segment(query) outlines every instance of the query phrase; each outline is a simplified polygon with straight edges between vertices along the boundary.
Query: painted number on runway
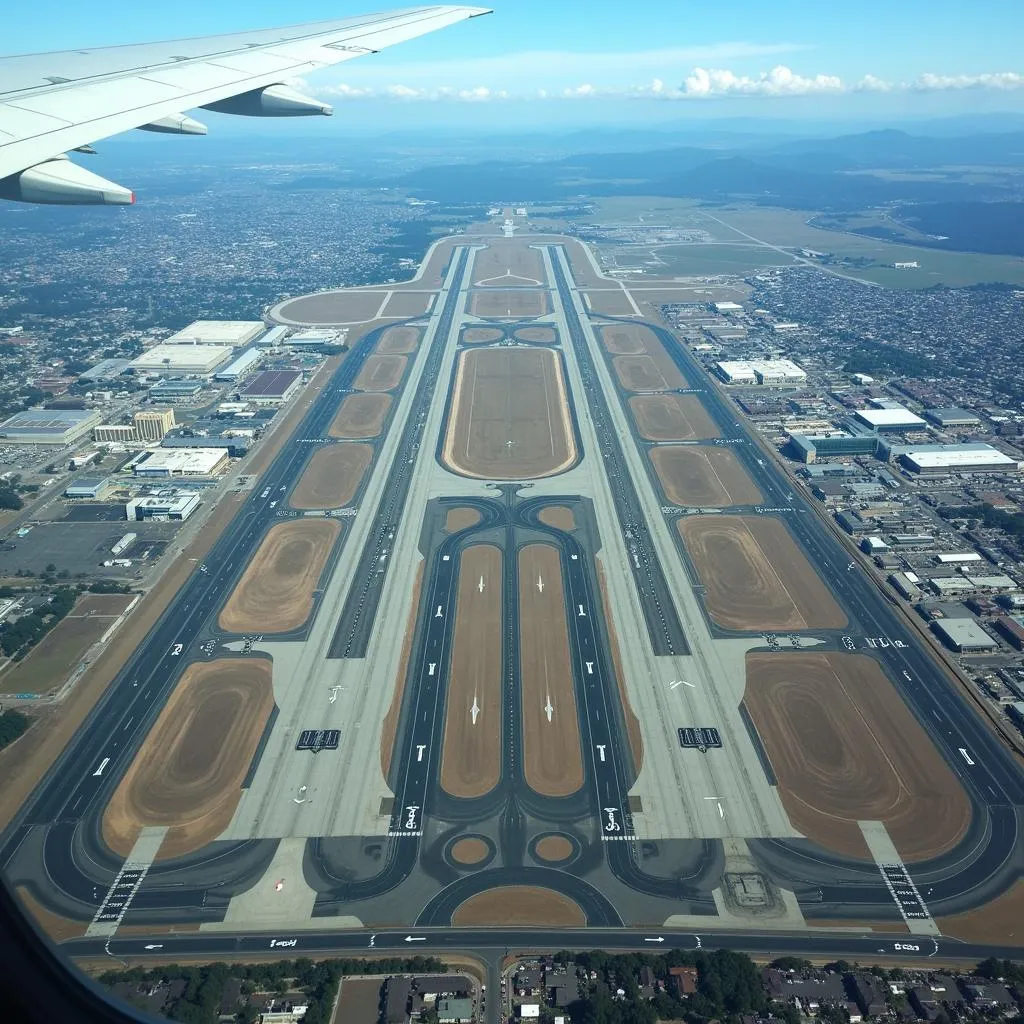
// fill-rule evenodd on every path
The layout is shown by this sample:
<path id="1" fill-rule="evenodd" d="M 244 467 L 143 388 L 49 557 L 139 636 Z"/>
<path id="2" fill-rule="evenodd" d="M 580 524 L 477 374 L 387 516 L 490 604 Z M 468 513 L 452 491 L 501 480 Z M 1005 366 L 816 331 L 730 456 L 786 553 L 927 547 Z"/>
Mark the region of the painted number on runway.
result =
<path id="1" fill-rule="evenodd" d="M 613 807 L 605 807 L 604 811 L 607 817 L 604 827 L 604 832 L 621 832 L 621 825 L 616 818 L 616 814 L 618 813 L 618 809 Z"/>
<path id="2" fill-rule="evenodd" d="M 173 645 L 170 652 L 171 656 L 179 656 L 183 653 L 184 645 L 179 643 Z"/>

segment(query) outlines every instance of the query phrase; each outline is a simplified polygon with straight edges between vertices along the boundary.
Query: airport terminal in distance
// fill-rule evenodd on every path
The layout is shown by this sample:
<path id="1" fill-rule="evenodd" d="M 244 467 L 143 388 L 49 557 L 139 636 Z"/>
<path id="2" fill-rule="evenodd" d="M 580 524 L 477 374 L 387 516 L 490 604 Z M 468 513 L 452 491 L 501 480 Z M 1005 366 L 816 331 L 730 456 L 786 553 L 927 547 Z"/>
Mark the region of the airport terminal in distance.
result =
<path id="1" fill-rule="evenodd" d="M 1019 955 L 997 921 L 983 941 L 958 936 L 958 926 L 1019 884 L 1024 771 L 921 640 L 786 478 L 698 361 L 657 318 L 659 304 L 730 302 L 730 287 L 647 277 L 635 288 L 603 274 L 591 250 L 570 237 L 534 233 L 512 216 L 434 243 L 412 281 L 290 298 L 267 313 L 280 326 L 350 328 L 351 348 L 307 404 L 298 425 L 6 832 L 0 857 L 9 878 L 71 955 L 219 957 L 286 947 L 290 955 L 339 950 L 442 948 L 714 946 L 850 957 Z"/>

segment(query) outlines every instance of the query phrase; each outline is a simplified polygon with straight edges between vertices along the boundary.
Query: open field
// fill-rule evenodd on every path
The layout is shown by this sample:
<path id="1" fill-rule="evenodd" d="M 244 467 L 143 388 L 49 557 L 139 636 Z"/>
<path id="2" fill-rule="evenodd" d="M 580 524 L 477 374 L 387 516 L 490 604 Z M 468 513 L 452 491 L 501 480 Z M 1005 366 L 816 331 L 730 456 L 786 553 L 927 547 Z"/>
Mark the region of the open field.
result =
<path id="1" fill-rule="evenodd" d="M 647 326 L 640 324 L 617 324 L 599 328 L 598 335 L 607 351 L 614 355 L 627 355 L 648 354 L 660 362 L 667 357 L 664 347 L 655 333 Z M 675 369 L 674 364 L 668 359 L 668 364 Z M 673 386 L 686 386 L 682 384 Z"/>
<path id="2" fill-rule="evenodd" d="M 455 533 L 476 525 L 481 521 L 481 514 L 477 509 L 470 507 L 456 507 L 448 510 L 446 514 L 445 529 L 447 533 Z"/>
<path id="3" fill-rule="evenodd" d="M 580 907 L 568 897 L 547 888 L 522 886 L 503 886 L 487 890 L 465 901 L 453 914 L 452 923 L 456 927 L 485 926 L 517 927 L 525 926 L 584 927 L 587 920 Z"/>
<path id="4" fill-rule="evenodd" d="M 616 356 L 613 360 L 613 366 L 620 383 L 624 390 L 636 392 L 642 391 L 649 392 L 664 391 L 686 387 L 688 383 L 662 349 L 661 353 Z"/>
<path id="5" fill-rule="evenodd" d="M 292 507 L 299 510 L 323 510 L 340 508 L 348 504 L 357 492 L 363 477 L 373 457 L 373 447 L 367 444 L 353 443 L 341 443 L 319 449 L 312 457 L 288 500 Z"/>
<path id="6" fill-rule="evenodd" d="M 79 598 L 69 614 L 55 626 L 30 652 L 22 661 L 11 664 L 7 671 L 0 673 L 0 694 L 47 693 L 60 688 L 92 645 L 102 637 L 133 600 L 134 595 L 87 595 Z"/>
<path id="7" fill-rule="evenodd" d="M 564 506 L 549 506 L 542 509 L 538 516 L 539 520 L 546 525 L 567 532 L 575 529 L 575 517 L 572 509 Z"/>
<path id="8" fill-rule="evenodd" d="M 540 839 L 534 846 L 534 851 L 537 857 L 543 860 L 554 862 L 565 861 L 572 853 L 574 848 L 569 839 L 563 836 L 549 835 Z"/>
<path id="9" fill-rule="evenodd" d="M 469 477 L 499 480 L 515 480 L 549 476 L 567 469 L 575 462 L 577 453 L 575 434 L 570 416 L 560 355 L 548 349 L 494 348 L 464 351 L 460 354 L 444 447 L 444 462 L 455 471 Z"/>
<path id="10" fill-rule="evenodd" d="M 720 437 L 720 432 L 697 395 L 661 394 L 632 396 L 629 400 L 629 406 L 640 435 L 647 440 L 661 441 L 705 440 Z"/>
<path id="11" fill-rule="evenodd" d="M 477 864 L 485 860 L 490 850 L 486 843 L 478 838 L 471 837 L 458 840 L 451 847 L 451 858 L 458 863 L 469 866 Z"/>
<path id="12" fill-rule="evenodd" d="M 350 394 L 343 401 L 328 431 L 328 437 L 343 439 L 359 439 L 375 437 L 380 434 L 394 398 L 390 394 L 374 393 L 365 394 Z"/>
<path id="13" fill-rule="evenodd" d="M 627 294 L 621 289 L 613 287 L 607 290 L 596 290 L 584 293 L 587 306 L 591 312 L 611 316 L 624 316 L 635 315 L 636 311 Z"/>
<path id="14" fill-rule="evenodd" d="M 584 784 L 578 718 L 571 666 L 559 551 L 549 544 L 531 544 L 519 549 L 519 570 L 520 652 L 524 774 L 527 784 L 543 796 L 562 797 L 575 792 Z"/>
<path id="15" fill-rule="evenodd" d="M 391 704 L 382 724 L 381 733 L 381 767 L 384 777 L 388 777 L 396 739 L 398 725 L 414 637 L 424 571 L 424 564 L 420 562 L 413 587 L 412 602 L 403 642 L 402 651 Z"/>
<path id="16" fill-rule="evenodd" d="M 441 787 L 454 797 L 473 798 L 483 796 L 497 785 L 501 774 L 502 608 L 502 551 L 495 546 L 482 544 L 465 548 L 461 558 L 454 632 L 447 692 L 446 717 L 441 767 Z"/>
<path id="17" fill-rule="evenodd" d="M 406 318 L 418 317 L 430 311 L 436 298 L 436 293 L 407 291 L 395 291 L 386 304 L 382 315 L 385 317 Z"/>
<path id="18" fill-rule="evenodd" d="M 777 519 L 759 516 L 727 516 L 703 515 L 677 520 L 677 527 L 706 591 L 704 596 L 705 606 L 712 619 L 723 627 L 740 630 L 801 630 L 811 628 L 840 628 L 847 624 L 847 618 L 793 539 L 784 524 Z"/>
<path id="19" fill-rule="evenodd" d="M 346 291 L 326 292 L 297 298 L 285 303 L 278 312 L 285 322 L 305 323 L 321 325 L 339 325 L 365 323 L 376 320 L 386 297 L 386 291 Z"/>
<path id="20" fill-rule="evenodd" d="M 482 317 L 519 318 L 540 316 L 550 312 L 549 292 L 536 289 L 524 289 L 511 290 L 482 290 L 471 293 L 470 313 Z"/>
<path id="21" fill-rule="evenodd" d="M 546 285 L 546 277 L 541 253 L 524 242 L 490 239 L 487 248 L 475 253 L 472 274 L 473 286 L 502 287 L 536 285 Z"/>
<path id="22" fill-rule="evenodd" d="M 936 919 L 943 934 L 969 942 L 1019 946 L 1024 935 L 1024 880 L 1017 880 L 1007 892 L 984 906 L 962 914 Z"/>
<path id="23" fill-rule="evenodd" d="M 738 242 L 721 244 L 705 243 L 657 246 L 653 251 L 660 262 L 656 272 L 661 274 L 685 276 L 741 275 L 752 273 L 768 267 L 783 267 L 799 265 L 796 259 L 772 248 Z M 651 250 L 647 247 L 642 247 L 645 253 Z"/>
<path id="24" fill-rule="evenodd" d="M 353 386 L 355 390 L 367 392 L 382 392 L 391 390 L 399 384 L 405 371 L 408 360 L 406 356 L 394 355 L 373 355 L 368 357 Z"/>
<path id="25" fill-rule="evenodd" d="M 515 338 L 522 341 L 534 343 L 538 343 L 553 344 L 557 342 L 557 334 L 554 328 L 546 326 L 535 326 L 533 327 L 526 327 L 517 329 L 514 333 Z"/>
<path id="26" fill-rule="evenodd" d="M 376 353 L 380 355 L 407 355 L 413 352 L 417 347 L 422 333 L 419 328 L 408 326 L 395 326 L 384 331 L 375 349 Z"/>
<path id="27" fill-rule="evenodd" d="M 342 982 L 335 1012 L 331 1024 L 377 1024 L 379 1017 L 379 1007 L 382 982 L 379 978 L 371 979 L 347 977 Z"/>
<path id="28" fill-rule="evenodd" d="M 112 638 L 63 702 L 48 708 L 36 717 L 32 729 L 32 745 L 14 744 L 0 752 L 0 776 L 5 782 L 0 788 L 0 825 L 5 827 L 71 740 L 127 659 L 153 627 L 195 568 L 196 561 L 202 561 L 238 510 L 247 495 L 239 490 L 227 494 L 216 504 L 192 541 L 172 563 L 125 624 Z M 300 402 L 295 402 L 287 412 L 272 423 L 269 433 L 257 450 L 242 461 L 245 471 L 258 475 L 264 472 L 293 433 L 307 408 Z M 305 393 L 314 399 L 346 356 L 330 356 L 316 372 Z"/>
<path id="29" fill-rule="evenodd" d="M 307 620 L 313 605 L 313 597 L 324 565 L 341 529 L 341 522 L 329 519 L 300 519 L 274 526 L 267 534 L 219 616 L 219 627 L 229 633 L 280 633 L 295 629 Z"/>
<path id="30" fill-rule="evenodd" d="M 160 849 L 159 859 L 181 856 L 211 843 L 229 824 L 241 794 L 241 785 L 274 704 L 270 660 L 265 658 L 219 659 L 190 665 L 178 683 L 108 805 L 103 818 L 103 838 L 114 852 L 127 856 L 141 827 L 167 825 L 170 829 Z"/>
<path id="31" fill-rule="evenodd" d="M 733 505 L 756 504 L 763 500 L 763 496 L 732 452 L 726 448 L 664 445 L 650 450 L 650 457 L 669 502 L 680 506 L 721 508 Z"/>
<path id="32" fill-rule="evenodd" d="M 820 845 L 848 856 L 869 856 L 857 821 L 883 821 L 904 861 L 917 861 L 934 857 L 952 848 L 965 832 L 971 817 L 970 803 L 959 782 L 876 662 L 862 655 L 774 652 L 748 654 L 744 703 L 759 734 L 778 781 L 779 794 L 795 828 Z"/>
<path id="33" fill-rule="evenodd" d="M 468 344 L 482 344 L 491 343 L 499 340 L 505 335 L 501 329 L 493 327 L 471 327 L 464 330 L 461 336 L 461 342 Z"/>

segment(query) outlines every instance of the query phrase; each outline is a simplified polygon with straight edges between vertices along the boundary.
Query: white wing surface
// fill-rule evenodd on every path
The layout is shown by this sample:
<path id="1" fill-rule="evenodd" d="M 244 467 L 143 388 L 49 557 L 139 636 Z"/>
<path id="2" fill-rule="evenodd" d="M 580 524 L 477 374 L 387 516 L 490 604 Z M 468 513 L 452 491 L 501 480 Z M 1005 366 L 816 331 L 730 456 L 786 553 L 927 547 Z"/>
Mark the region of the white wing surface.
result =
<path id="1" fill-rule="evenodd" d="M 117 133 L 141 127 L 156 131 L 204 134 L 205 127 L 182 113 L 196 107 L 256 116 L 289 116 L 332 113 L 331 107 L 293 92 L 283 83 L 323 67 L 368 54 L 490 11 L 482 7 L 429 5 L 332 21 L 317 22 L 283 28 L 116 47 L 7 57 L 0 57 L 0 196 L 40 202 L 129 202 L 133 200 L 95 186 L 99 181 L 130 197 L 130 193 L 65 159 L 65 154 Z M 76 199 L 78 173 L 94 180 L 95 197 L 89 198 L 90 186 Z"/>

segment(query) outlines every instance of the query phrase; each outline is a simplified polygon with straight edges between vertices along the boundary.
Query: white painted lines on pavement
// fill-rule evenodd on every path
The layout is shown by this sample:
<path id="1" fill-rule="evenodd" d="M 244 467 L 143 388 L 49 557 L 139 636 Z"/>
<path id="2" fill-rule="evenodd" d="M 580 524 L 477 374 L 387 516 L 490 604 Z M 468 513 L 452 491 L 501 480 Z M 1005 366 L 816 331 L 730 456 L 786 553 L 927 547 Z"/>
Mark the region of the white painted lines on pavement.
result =
<path id="1" fill-rule="evenodd" d="M 542 593 L 544 588 L 543 580 L 541 575 L 538 575 L 537 584 L 538 591 Z"/>
<path id="2" fill-rule="evenodd" d="M 482 709 L 479 707 L 476 695 L 475 693 L 474 696 L 473 703 L 470 710 L 473 725 L 475 726 L 478 717 Z"/>
<path id="3" fill-rule="evenodd" d="M 546 695 L 546 703 L 543 709 L 549 723 L 551 722 L 554 709 L 551 703 L 550 695 Z"/>
<path id="4" fill-rule="evenodd" d="M 599 745 L 595 745 L 599 755 L 601 761 L 604 762 L 606 761 L 606 757 L 605 753 L 606 745 L 602 744 L 597 744 Z"/>
<path id="5" fill-rule="evenodd" d="M 102 775 L 104 770 L 110 761 L 110 757 L 105 757 L 101 762 L 95 771 L 92 773 L 94 777 Z"/>
<path id="6" fill-rule="evenodd" d="M 485 587 L 485 582 L 482 574 L 479 579 L 478 588 L 479 593 L 483 594 Z"/>
<path id="7" fill-rule="evenodd" d="M 417 750 L 417 762 L 422 762 L 425 749 L 426 745 L 418 744 L 416 748 Z"/>
<path id="8" fill-rule="evenodd" d="M 971 757 L 966 749 L 960 746 L 959 752 L 962 756 L 968 765 L 975 766 L 975 761 Z"/>
<path id="9" fill-rule="evenodd" d="M 586 668 L 588 674 L 591 675 L 593 674 L 593 662 L 585 662 Z"/>
<path id="10" fill-rule="evenodd" d="M 434 676 L 436 667 L 436 663 L 428 663 L 428 676 Z"/>
<path id="11" fill-rule="evenodd" d="M 685 680 L 677 679 L 675 680 L 671 680 L 668 687 L 672 690 L 676 689 L 678 686 L 683 685 L 687 686 L 691 688 L 696 688 L 695 684 L 689 682 Z"/>
<path id="12" fill-rule="evenodd" d="M 586 613 L 582 604 L 578 604 L 579 613 L 578 611 L 578 617 L 586 617 Z"/>
<path id="13" fill-rule="evenodd" d="M 438 604 L 436 612 L 434 618 L 443 618 L 442 606 Z"/>

